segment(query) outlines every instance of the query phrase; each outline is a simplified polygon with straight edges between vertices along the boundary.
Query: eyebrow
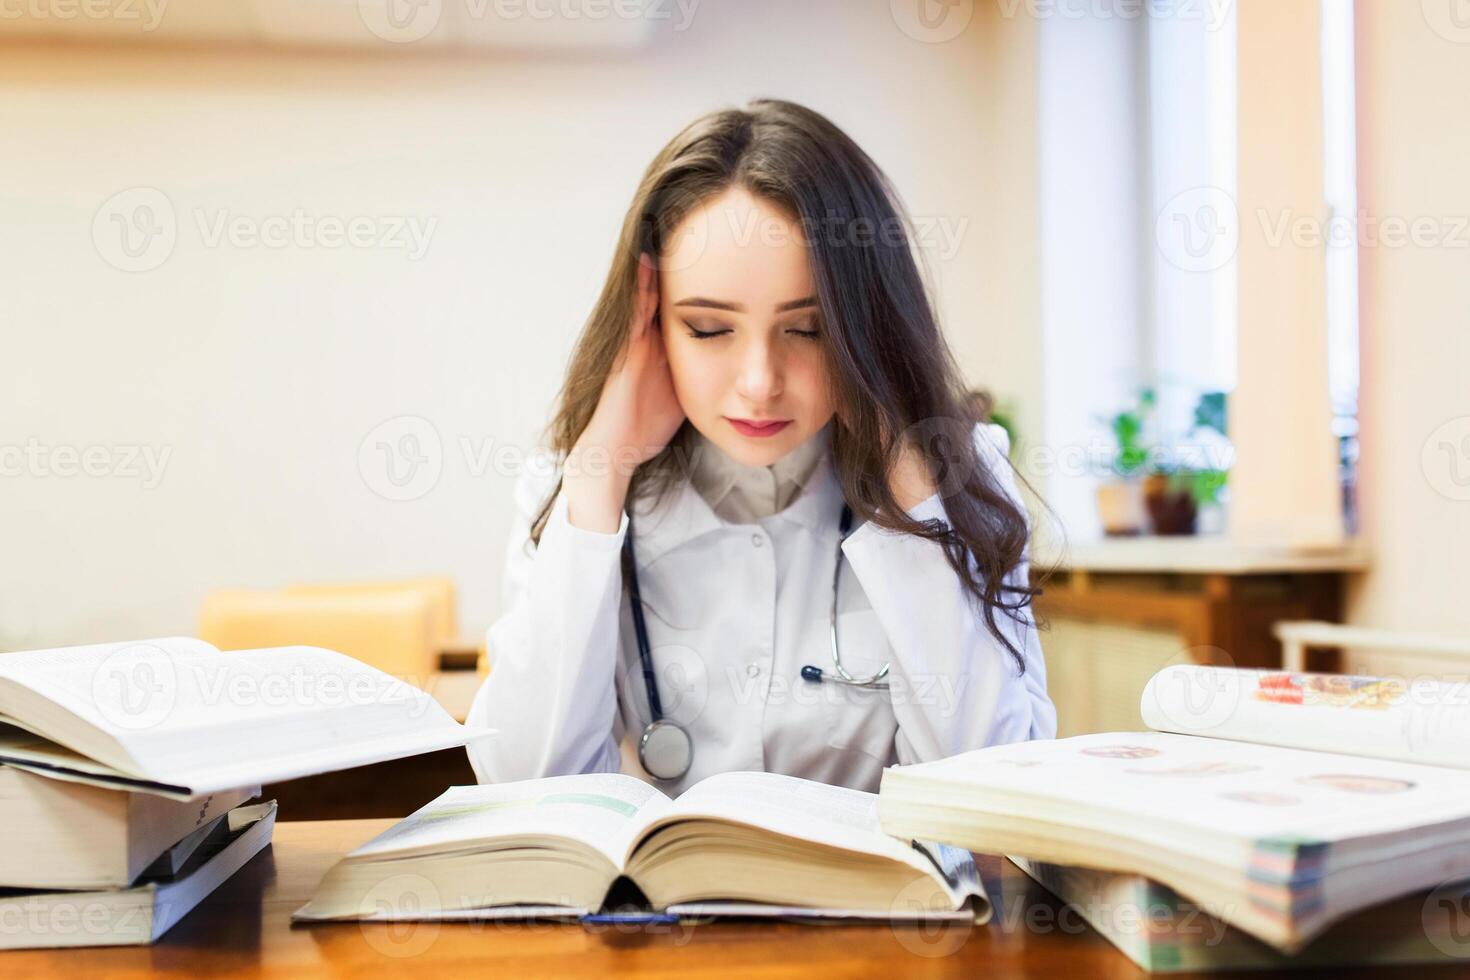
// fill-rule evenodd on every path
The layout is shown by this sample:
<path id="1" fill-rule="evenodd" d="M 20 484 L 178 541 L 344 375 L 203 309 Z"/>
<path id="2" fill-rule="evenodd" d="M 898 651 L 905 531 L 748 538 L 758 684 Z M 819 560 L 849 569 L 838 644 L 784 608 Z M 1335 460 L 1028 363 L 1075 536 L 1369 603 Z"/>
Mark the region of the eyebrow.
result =
<path id="1" fill-rule="evenodd" d="M 746 312 L 746 307 L 741 304 L 701 297 L 691 297 L 676 302 L 674 306 L 687 306 L 709 308 L 733 312 Z M 800 299 L 788 301 L 777 305 L 776 312 L 781 313 L 804 308 L 817 306 L 815 296 L 809 296 Z"/>

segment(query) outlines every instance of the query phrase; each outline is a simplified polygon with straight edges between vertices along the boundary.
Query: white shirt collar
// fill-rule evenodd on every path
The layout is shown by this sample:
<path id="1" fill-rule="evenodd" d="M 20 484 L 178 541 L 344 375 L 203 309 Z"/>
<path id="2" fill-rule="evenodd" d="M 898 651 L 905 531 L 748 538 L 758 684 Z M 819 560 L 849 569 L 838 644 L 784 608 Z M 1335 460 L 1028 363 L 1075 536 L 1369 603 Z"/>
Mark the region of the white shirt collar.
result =
<path id="1" fill-rule="evenodd" d="M 768 466 L 751 466 L 736 461 L 700 432 L 694 429 L 690 482 L 704 500 L 721 519 L 733 523 L 749 523 L 782 511 L 797 498 L 808 483 L 821 457 L 829 450 L 832 424 L 830 419 L 823 427 L 785 456 Z"/>

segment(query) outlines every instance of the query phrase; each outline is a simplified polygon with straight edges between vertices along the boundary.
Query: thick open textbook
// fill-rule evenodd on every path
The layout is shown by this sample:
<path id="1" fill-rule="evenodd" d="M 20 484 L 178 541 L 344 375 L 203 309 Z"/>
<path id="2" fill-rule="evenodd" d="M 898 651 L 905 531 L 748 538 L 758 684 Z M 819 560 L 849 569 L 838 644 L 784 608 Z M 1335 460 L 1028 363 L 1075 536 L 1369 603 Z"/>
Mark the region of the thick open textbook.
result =
<path id="1" fill-rule="evenodd" d="M 1349 912 L 1470 875 L 1470 771 L 1339 752 L 1316 751 L 1264 744 L 1274 738 L 1298 740 L 1298 729 L 1280 725 L 1255 730 L 1240 720 L 1265 705 L 1312 713 L 1314 705 L 1255 697 L 1262 690 L 1275 699 L 1272 683 L 1241 686 L 1254 693 L 1217 715 L 1212 731 L 1229 731 L 1230 739 L 1157 732 L 1110 733 L 991 747 L 940 761 L 887 769 L 880 786 L 879 814 L 885 831 L 1045 862 L 1143 874 L 1212 909 L 1230 923 L 1285 951 L 1293 951 Z M 1388 709 L 1361 702 L 1358 707 L 1329 707 L 1316 712 L 1317 724 L 1333 730 L 1312 742 L 1349 748 L 1364 745 L 1355 722 Z M 1180 719 L 1207 717 L 1211 705 L 1205 699 L 1164 705 L 1152 720 L 1182 727 Z M 1328 682 L 1298 678 L 1310 691 Z"/>
<path id="2" fill-rule="evenodd" d="M 295 914 L 301 920 L 495 917 L 499 915 L 580 915 L 600 909 L 620 874 L 635 883 L 654 908 L 672 912 L 742 912 L 742 902 L 833 914 L 907 919 L 990 914 L 973 861 L 965 851 L 895 839 L 878 831 L 875 795 L 770 773 L 734 772 L 708 777 L 673 800 L 634 777 L 612 774 L 575 775 L 490 785 L 456 787 L 347 856 L 328 872 L 310 903 Z"/>
<path id="3" fill-rule="evenodd" d="M 189 849 L 188 856 L 150 876 L 127 889 L 55 892 L 0 890 L 0 949 L 129 945 L 151 945 L 270 842 L 277 808 L 272 800 L 263 804 L 234 808 L 210 823 L 208 839 L 187 838 L 175 847 Z"/>
<path id="4" fill-rule="evenodd" d="M 288 647 L 224 653 L 197 638 L 163 639 L 0 654 L 0 761 L 58 778 L 157 793 L 183 799 L 459 746 L 484 732 L 461 727 L 424 691 L 340 653 L 312 647 Z"/>

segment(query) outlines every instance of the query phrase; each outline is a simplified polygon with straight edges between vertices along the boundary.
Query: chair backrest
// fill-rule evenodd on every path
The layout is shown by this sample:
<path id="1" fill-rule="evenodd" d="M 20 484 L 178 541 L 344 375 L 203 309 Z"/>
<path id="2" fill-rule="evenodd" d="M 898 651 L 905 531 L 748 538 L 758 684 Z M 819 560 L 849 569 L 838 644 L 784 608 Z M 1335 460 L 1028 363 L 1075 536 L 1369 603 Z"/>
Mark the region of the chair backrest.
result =
<path id="1" fill-rule="evenodd" d="M 1283 643 L 1283 666 L 1287 671 L 1300 672 L 1305 669 L 1306 651 L 1310 648 L 1337 648 L 1347 650 L 1369 650 L 1394 656 L 1425 658 L 1470 672 L 1470 640 L 1465 639 L 1407 633 L 1314 621 L 1280 621 L 1273 628 L 1274 635 Z"/>
<path id="2" fill-rule="evenodd" d="M 362 590 L 220 590 L 206 596 L 201 612 L 200 637 L 225 651 L 296 645 L 320 646 L 343 653 L 424 688 L 437 668 L 443 627 L 442 608 L 426 591 L 413 589 L 392 590 L 371 588 Z"/>

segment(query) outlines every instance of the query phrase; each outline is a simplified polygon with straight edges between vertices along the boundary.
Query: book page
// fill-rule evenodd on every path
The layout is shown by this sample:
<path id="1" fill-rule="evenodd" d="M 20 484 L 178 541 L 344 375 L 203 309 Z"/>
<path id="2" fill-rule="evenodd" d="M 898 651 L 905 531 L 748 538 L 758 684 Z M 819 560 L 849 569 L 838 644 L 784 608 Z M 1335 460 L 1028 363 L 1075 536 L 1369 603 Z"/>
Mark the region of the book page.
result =
<path id="1" fill-rule="evenodd" d="M 459 745 L 477 733 L 460 726 L 425 692 L 343 654 L 312 647 L 288 647 L 223 653 L 197 639 L 165 639 L 0 655 L 0 679 L 44 699 L 112 740 L 107 745 L 71 729 L 43 703 L 0 685 L 0 711 L 26 727 L 128 775 L 187 786 L 197 793 L 281 780 Z"/>
<path id="2" fill-rule="evenodd" d="M 1156 732 L 1097 734 L 995 746 L 946 759 L 886 770 L 881 795 L 885 801 L 953 796 L 955 807 L 974 799 L 987 812 L 1126 833 L 1146 823 L 1162 846 L 1203 846 L 1203 834 L 1250 849 L 1261 840 L 1329 842 L 1360 836 L 1409 830 L 1435 822 L 1470 821 L 1470 774 L 1463 770 Z"/>
<path id="3" fill-rule="evenodd" d="M 581 774 L 494 784 L 451 787 L 441 796 L 352 852 L 350 858 L 381 858 L 469 849 L 500 839 L 562 837 L 584 842 L 602 852 L 613 866 L 621 869 L 630 840 L 670 803 L 669 798 L 647 783 L 634 777 L 617 774 Z"/>
<path id="4" fill-rule="evenodd" d="M 1156 730 L 1470 769 L 1470 685 L 1424 678 L 1411 681 L 1387 678 L 1176 665 L 1163 669 L 1147 683 L 1140 706 L 1145 724 Z"/>
<path id="5" fill-rule="evenodd" d="M 678 820 L 702 818 L 742 823 L 794 838 L 847 850 L 884 856 L 943 878 L 930 859 L 909 844 L 880 831 L 875 794 L 774 773 L 754 772 L 728 772 L 708 777 L 682 793 L 654 823 L 654 827 Z"/>

